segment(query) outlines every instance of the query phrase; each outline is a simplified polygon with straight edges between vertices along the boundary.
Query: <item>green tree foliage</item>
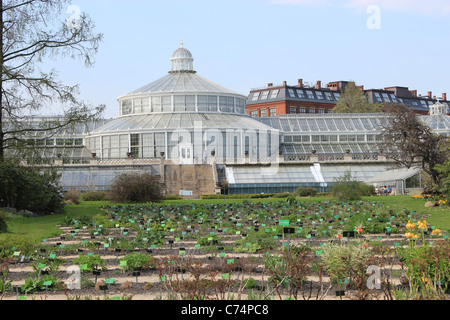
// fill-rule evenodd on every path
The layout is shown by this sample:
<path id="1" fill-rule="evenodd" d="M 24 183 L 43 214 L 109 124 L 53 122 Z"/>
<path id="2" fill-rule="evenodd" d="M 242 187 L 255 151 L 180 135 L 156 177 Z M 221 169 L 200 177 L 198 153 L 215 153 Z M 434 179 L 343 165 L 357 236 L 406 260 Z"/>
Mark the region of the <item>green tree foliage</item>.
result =
<path id="1" fill-rule="evenodd" d="M 441 165 L 437 165 L 434 169 L 438 172 L 439 178 L 440 176 L 439 181 L 438 189 L 440 193 L 446 195 L 447 199 L 450 199 L 450 160 L 448 160 L 448 161 Z"/>
<path id="2" fill-rule="evenodd" d="M 367 97 L 364 92 L 359 89 L 354 82 L 350 82 L 345 88 L 337 104 L 333 109 L 333 113 L 339 114 L 340 113 L 377 113 L 382 112 L 382 108 L 381 104 L 374 104 L 370 103 Z"/>
<path id="3" fill-rule="evenodd" d="M 153 202 L 161 200 L 162 196 L 162 189 L 158 177 L 154 176 L 149 173 L 127 173 L 116 176 L 113 181 L 110 193 L 112 202 Z"/>
<path id="4" fill-rule="evenodd" d="M 22 167 L 10 161 L 4 161 L 0 163 L 0 206 L 14 208 L 18 210 L 27 210 L 42 215 L 62 212 L 64 207 L 63 194 L 61 189 L 57 184 L 58 175 L 50 170 L 42 173 L 35 169 Z"/>

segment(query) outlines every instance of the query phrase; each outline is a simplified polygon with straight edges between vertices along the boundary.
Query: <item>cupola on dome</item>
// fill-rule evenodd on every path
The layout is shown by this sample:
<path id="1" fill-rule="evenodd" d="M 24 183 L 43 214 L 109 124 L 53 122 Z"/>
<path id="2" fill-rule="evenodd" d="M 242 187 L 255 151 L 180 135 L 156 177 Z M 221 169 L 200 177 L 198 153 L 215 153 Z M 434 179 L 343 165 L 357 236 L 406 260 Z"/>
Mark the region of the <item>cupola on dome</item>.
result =
<path id="1" fill-rule="evenodd" d="M 181 47 L 176 50 L 173 54 L 171 59 L 172 63 L 172 68 L 171 73 L 178 72 L 189 72 L 196 73 L 193 69 L 193 63 L 194 59 L 190 51 L 182 46 L 185 44 L 181 41 Z"/>

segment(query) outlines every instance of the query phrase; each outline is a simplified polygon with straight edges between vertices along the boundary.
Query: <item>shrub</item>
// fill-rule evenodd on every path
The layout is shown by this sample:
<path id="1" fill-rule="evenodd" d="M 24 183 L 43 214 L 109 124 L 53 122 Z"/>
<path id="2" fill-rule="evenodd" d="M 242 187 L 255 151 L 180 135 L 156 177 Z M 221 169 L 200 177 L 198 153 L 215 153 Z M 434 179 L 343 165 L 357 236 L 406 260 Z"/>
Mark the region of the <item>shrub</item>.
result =
<path id="1" fill-rule="evenodd" d="M 23 254 L 27 259 L 31 255 L 33 255 L 35 250 L 35 242 L 30 238 L 25 236 L 15 235 L 8 235 L 8 237 L 2 237 L 0 240 L 0 258 L 11 257 L 13 256 L 14 251 L 20 251 L 22 256 Z M 17 250 L 13 250 L 14 247 Z"/>
<path id="2" fill-rule="evenodd" d="M 102 191 L 87 191 L 89 192 L 82 193 L 80 199 L 83 201 L 102 201 L 106 199 L 107 197 L 106 193 Z"/>
<path id="3" fill-rule="evenodd" d="M 375 195 L 375 188 L 366 184 L 356 181 L 349 170 L 343 175 L 335 180 L 335 184 L 332 189 L 332 193 L 334 197 L 338 198 L 339 201 L 354 201 L 361 200 L 361 196 L 368 196 Z"/>
<path id="4" fill-rule="evenodd" d="M 317 196 L 318 193 L 316 189 L 311 187 L 300 187 L 295 190 L 295 195 L 299 197 L 312 197 Z"/>
<path id="5" fill-rule="evenodd" d="M 145 173 L 141 174 L 137 173 L 125 173 L 115 177 L 112 184 L 110 193 L 112 202 L 156 202 L 161 200 L 162 196 L 162 189 L 158 177 L 154 176 L 149 173 Z"/>
<path id="6" fill-rule="evenodd" d="M 125 269 L 129 271 L 135 271 L 155 268 L 155 263 L 154 265 L 153 257 L 150 255 L 145 254 L 136 252 L 137 253 L 132 253 L 127 255 L 121 259 L 119 260 L 122 261 L 126 261 L 127 263 Z"/>
<path id="7" fill-rule="evenodd" d="M 355 277 L 359 274 L 361 270 L 366 271 L 370 263 L 372 255 L 370 249 L 353 245 L 350 246 L 338 244 L 327 244 L 323 250 L 323 256 L 325 267 L 327 272 L 335 283 L 340 283 L 346 278 L 348 278 L 350 287 L 354 286 Z"/>
<path id="8" fill-rule="evenodd" d="M 71 202 L 69 203 L 77 204 L 77 205 L 81 202 L 79 202 L 81 194 L 81 192 L 75 188 L 72 188 L 66 192 L 64 196 L 66 201 Z"/>
<path id="9" fill-rule="evenodd" d="M 0 211 L 0 233 L 6 233 L 8 230 L 7 221 L 6 223 L 7 218 L 7 214 L 3 211 Z"/>
<path id="10" fill-rule="evenodd" d="M 106 261 L 100 257 L 101 256 L 97 254 L 95 255 L 89 256 L 85 255 L 81 255 L 77 258 L 74 259 L 73 263 L 76 265 L 87 265 L 87 271 L 91 272 L 95 269 L 101 268 L 104 272 L 107 268 Z"/>
<path id="11" fill-rule="evenodd" d="M 42 215 L 55 213 L 58 214 L 62 212 L 64 207 L 63 196 L 61 188 L 57 185 L 58 175 L 55 171 L 49 170 L 41 173 L 38 169 L 22 167 L 11 161 L 0 161 L 0 207 L 8 207 L 16 209 L 19 211 L 24 210 L 30 211 Z"/>

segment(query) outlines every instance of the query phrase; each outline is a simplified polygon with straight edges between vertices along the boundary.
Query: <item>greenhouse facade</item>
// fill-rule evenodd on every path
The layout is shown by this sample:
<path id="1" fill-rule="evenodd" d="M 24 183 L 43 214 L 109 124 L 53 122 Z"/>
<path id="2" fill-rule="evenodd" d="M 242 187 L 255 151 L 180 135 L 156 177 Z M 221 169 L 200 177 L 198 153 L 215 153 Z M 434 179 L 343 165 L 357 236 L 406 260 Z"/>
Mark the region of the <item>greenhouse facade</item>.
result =
<path id="1" fill-rule="evenodd" d="M 386 153 L 380 146 L 381 139 L 380 132 L 387 119 L 385 114 L 295 114 L 276 117 L 254 118 L 246 114 L 246 97 L 200 76 L 194 71 L 193 56 L 183 45 L 171 55 L 172 68 L 167 75 L 145 86 L 118 98 L 120 115 L 114 119 L 97 121 L 78 125 L 47 137 L 31 136 L 26 138 L 35 141 L 46 163 L 57 168 L 62 174 L 61 182 L 65 189 L 70 188 L 108 190 L 116 174 L 147 171 L 161 178 L 161 182 L 166 185 L 166 193 L 189 194 L 198 196 L 202 193 L 217 193 L 227 183 L 230 193 L 258 193 L 291 192 L 300 186 L 311 186 L 326 192 L 337 178 L 349 169 L 359 181 L 368 181 L 393 168 L 393 163 L 387 160 Z M 450 137 L 450 118 L 447 114 L 448 105 L 438 103 L 430 108 L 430 115 L 421 115 L 421 119 L 437 133 Z M 198 182 L 203 178 L 214 182 L 207 192 Z M 32 158 L 27 158 L 24 163 L 33 164 Z M 38 124 L 43 118 L 31 118 Z"/>

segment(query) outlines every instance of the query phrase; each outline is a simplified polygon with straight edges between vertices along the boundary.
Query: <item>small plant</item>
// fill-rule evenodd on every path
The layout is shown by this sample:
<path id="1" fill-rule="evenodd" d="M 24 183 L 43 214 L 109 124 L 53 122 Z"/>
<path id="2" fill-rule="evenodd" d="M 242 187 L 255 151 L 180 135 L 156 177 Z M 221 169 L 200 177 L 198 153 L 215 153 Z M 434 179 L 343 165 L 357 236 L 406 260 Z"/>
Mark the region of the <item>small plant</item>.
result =
<path id="1" fill-rule="evenodd" d="M 53 275 L 47 275 L 34 278 L 29 278 L 25 280 L 25 284 L 20 287 L 21 292 L 26 295 L 29 294 L 33 294 L 47 290 L 52 291 L 57 291 L 65 289 L 65 285 Z M 45 284 L 50 283 L 50 286 Z"/>
<path id="2" fill-rule="evenodd" d="M 255 288 L 257 285 L 257 281 L 253 278 L 252 277 L 247 280 L 245 285 L 244 288 L 248 290 L 251 289 Z"/>
<path id="3" fill-rule="evenodd" d="M 99 269 L 99 268 L 104 271 L 107 270 L 106 261 L 99 256 L 101 255 L 94 255 L 90 256 L 81 254 L 78 258 L 74 259 L 74 264 L 79 265 L 86 265 L 87 267 L 87 271 L 91 272 L 95 269 Z"/>
<path id="4" fill-rule="evenodd" d="M 126 261 L 127 263 L 125 269 L 129 271 L 135 271 L 147 269 L 154 269 L 155 267 L 154 262 L 152 256 L 147 254 L 141 253 L 131 253 L 122 258 L 120 261 Z"/>

